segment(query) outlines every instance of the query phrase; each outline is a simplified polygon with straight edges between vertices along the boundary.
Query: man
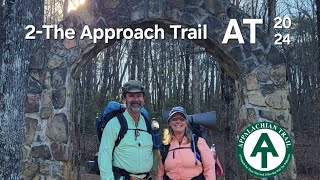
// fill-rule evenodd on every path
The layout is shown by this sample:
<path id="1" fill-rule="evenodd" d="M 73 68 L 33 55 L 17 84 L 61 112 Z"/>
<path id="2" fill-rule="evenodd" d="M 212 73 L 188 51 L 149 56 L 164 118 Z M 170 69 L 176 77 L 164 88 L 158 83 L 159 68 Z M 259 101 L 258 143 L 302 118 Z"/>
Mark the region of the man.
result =
<path id="1" fill-rule="evenodd" d="M 141 83 L 136 80 L 129 80 L 122 88 L 122 98 L 126 108 L 125 112 L 123 114 L 128 125 L 128 130 L 121 141 L 118 146 L 114 148 L 114 145 L 120 130 L 120 124 L 117 117 L 112 118 L 107 124 L 104 129 L 99 150 L 98 159 L 101 180 L 109 180 L 128 179 L 133 180 L 146 179 L 150 170 L 151 170 L 153 163 L 153 154 L 152 150 L 153 144 L 151 133 L 146 132 L 147 128 L 145 120 L 140 111 L 144 104 L 144 97 L 145 93 Z"/>

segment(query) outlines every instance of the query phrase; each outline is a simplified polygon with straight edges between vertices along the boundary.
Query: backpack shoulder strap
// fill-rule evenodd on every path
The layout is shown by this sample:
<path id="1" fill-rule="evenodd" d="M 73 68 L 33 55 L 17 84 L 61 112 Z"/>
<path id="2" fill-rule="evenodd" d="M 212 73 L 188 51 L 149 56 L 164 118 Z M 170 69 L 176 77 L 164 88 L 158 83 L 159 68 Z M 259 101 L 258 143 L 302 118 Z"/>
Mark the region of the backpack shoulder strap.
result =
<path id="1" fill-rule="evenodd" d="M 160 151 L 160 152 L 162 159 L 162 163 L 164 164 L 169 151 L 169 148 L 170 144 L 166 145 L 165 144 L 161 144 L 159 149 Z"/>
<path id="2" fill-rule="evenodd" d="M 193 137 L 191 141 L 191 149 L 194 153 L 194 148 L 196 152 L 200 157 L 199 161 L 202 162 L 201 160 L 201 156 L 200 152 L 198 148 L 198 144 L 199 136 L 198 136 L 194 134 L 192 135 Z M 194 147 L 195 144 L 195 149 Z M 193 142 L 194 140 L 194 144 Z"/>
<path id="3" fill-rule="evenodd" d="M 124 137 L 128 130 L 128 125 L 126 120 L 122 112 L 120 115 L 119 113 L 116 117 L 118 118 L 120 125 L 120 130 L 117 138 L 115 142 L 114 148 L 118 146 L 120 142 L 123 138 Z"/>
<path id="4" fill-rule="evenodd" d="M 141 114 L 143 117 L 144 118 L 147 129 L 147 131 L 150 135 L 151 133 L 151 123 L 149 119 L 142 113 Z"/>

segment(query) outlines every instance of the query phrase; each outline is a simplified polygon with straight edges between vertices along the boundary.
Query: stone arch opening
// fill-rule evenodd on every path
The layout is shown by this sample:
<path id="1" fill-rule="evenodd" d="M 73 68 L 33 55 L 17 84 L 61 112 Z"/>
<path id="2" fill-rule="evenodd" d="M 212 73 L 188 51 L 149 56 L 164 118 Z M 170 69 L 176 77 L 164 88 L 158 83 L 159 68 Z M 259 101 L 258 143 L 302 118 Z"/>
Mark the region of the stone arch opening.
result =
<path id="1" fill-rule="evenodd" d="M 239 66 L 234 59 L 234 57 L 227 51 L 223 49 L 226 48 L 222 46 L 217 42 L 222 40 L 220 39 L 201 39 L 197 40 L 190 40 L 197 45 L 205 48 L 207 52 L 213 55 L 218 59 L 219 63 L 232 78 L 236 80 L 240 78 L 241 74 L 241 70 Z M 77 60 L 72 64 L 71 69 L 71 76 L 75 77 L 79 75 L 79 73 L 84 65 L 88 63 L 92 57 L 102 50 L 108 47 L 112 46 L 115 40 L 111 40 L 108 44 L 102 42 L 95 44 L 88 44 L 84 49 Z M 173 35 L 173 30 L 169 28 L 169 25 L 175 24 L 177 22 L 169 21 L 153 20 L 147 19 L 144 21 L 134 22 L 126 24 L 123 28 L 132 28 L 130 29 L 140 28 L 144 30 L 147 28 L 154 28 L 154 25 L 159 25 L 159 28 L 163 28 L 166 34 Z M 185 28 L 196 27 L 195 25 L 191 26 L 187 24 L 178 24 Z"/>
<path id="2" fill-rule="evenodd" d="M 249 124 L 265 119 L 282 125 L 291 133 L 292 126 L 287 97 L 288 91 L 286 83 L 286 76 L 284 58 L 261 28 L 257 28 L 257 44 L 249 44 L 250 31 L 247 26 L 240 24 L 246 44 L 240 44 L 232 40 L 226 45 L 221 44 L 229 19 L 234 18 L 239 20 L 248 16 L 235 7 L 221 0 L 207 1 L 197 1 L 169 0 L 165 2 L 155 0 L 127 1 L 91 1 L 70 15 L 61 23 L 65 27 L 74 28 L 78 34 L 86 24 L 93 28 L 141 27 L 145 28 L 157 23 L 166 30 L 170 24 L 178 24 L 183 26 L 196 28 L 198 24 L 208 24 L 208 39 L 193 41 L 198 45 L 206 48 L 207 52 L 218 57 L 220 65 L 231 78 L 224 76 L 227 82 L 224 86 L 224 93 L 225 103 L 226 135 L 229 139 L 225 146 L 236 147 L 237 135 Z M 43 46 L 34 54 L 34 58 L 29 67 L 30 71 L 29 86 L 26 103 L 26 126 L 28 130 L 26 134 L 27 140 L 24 151 L 25 170 L 24 174 L 27 178 L 36 176 L 66 179 L 75 179 L 77 173 L 74 167 L 75 159 L 72 154 L 75 140 L 72 106 L 73 101 L 74 83 L 73 79 L 77 76 L 83 66 L 95 55 L 104 48 L 113 44 L 113 41 L 107 44 L 101 43 L 94 44 L 90 39 L 80 39 L 78 35 L 74 40 L 53 40 Z M 248 178 L 239 167 L 226 167 L 226 179 Z M 282 177 L 294 177 L 294 161 L 287 170 Z M 225 156 L 236 158 L 235 149 L 229 149 Z"/>

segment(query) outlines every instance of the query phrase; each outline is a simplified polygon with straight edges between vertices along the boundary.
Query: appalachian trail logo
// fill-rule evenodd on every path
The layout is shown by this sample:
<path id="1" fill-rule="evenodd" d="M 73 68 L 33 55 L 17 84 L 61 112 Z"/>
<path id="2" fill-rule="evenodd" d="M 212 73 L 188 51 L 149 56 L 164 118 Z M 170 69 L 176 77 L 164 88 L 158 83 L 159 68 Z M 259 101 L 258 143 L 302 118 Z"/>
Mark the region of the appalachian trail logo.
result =
<path id="1" fill-rule="evenodd" d="M 272 177 L 282 172 L 286 168 L 290 161 L 292 156 L 292 143 L 289 134 L 281 127 L 273 123 L 265 122 L 261 122 L 252 125 L 243 131 L 239 138 L 237 145 L 237 156 L 243 168 L 249 173 L 255 176 L 263 178 L 266 177 Z"/>

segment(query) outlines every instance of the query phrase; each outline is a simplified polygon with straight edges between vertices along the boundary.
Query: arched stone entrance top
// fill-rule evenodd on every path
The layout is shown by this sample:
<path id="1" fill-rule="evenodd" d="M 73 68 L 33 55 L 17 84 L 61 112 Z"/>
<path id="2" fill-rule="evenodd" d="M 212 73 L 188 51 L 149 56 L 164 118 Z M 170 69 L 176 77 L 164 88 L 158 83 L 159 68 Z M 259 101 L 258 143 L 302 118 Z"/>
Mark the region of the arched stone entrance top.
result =
<path id="1" fill-rule="evenodd" d="M 26 142 L 24 151 L 25 173 L 26 179 L 31 179 L 36 176 L 58 179 L 74 179 L 76 170 L 73 166 L 74 158 L 74 123 L 72 117 L 72 108 L 73 78 L 78 74 L 86 63 L 99 52 L 113 43 L 94 43 L 89 39 L 79 39 L 79 35 L 86 24 L 93 28 L 103 28 L 148 27 L 158 23 L 162 28 L 167 29 L 170 24 L 177 24 L 186 27 L 192 27 L 196 28 L 198 24 L 208 24 L 208 39 L 193 41 L 199 45 L 205 47 L 207 51 L 218 58 L 220 64 L 235 81 L 236 89 L 234 102 L 236 109 L 236 126 L 232 133 L 233 142 L 235 142 L 238 134 L 249 124 L 259 121 L 271 121 L 281 125 L 290 132 L 292 128 L 292 122 L 287 98 L 288 92 L 286 77 L 286 68 L 282 54 L 275 47 L 267 34 L 257 27 L 256 44 L 249 44 L 250 31 L 249 26 L 242 25 L 242 19 L 249 17 L 232 5 L 222 0 L 90 0 L 59 24 L 65 28 L 74 28 L 77 33 L 77 38 L 72 40 L 52 40 L 39 49 L 29 67 L 30 73 L 28 93 L 26 103 Z M 227 44 L 221 44 L 230 19 L 237 19 L 246 44 L 240 44 L 234 39 Z M 294 179 L 294 161 L 281 176 L 285 179 Z"/>
<path id="2" fill-rule="evenodd" d="M 203 0 L 199 1 L 173 0 L 161 1 L 162 0 L 154 1 L 148 0 L 132 1 L 107 0 L 103 1 L 90 1 L 76 11 L 71 13 L 63 22 L 64 26 L 76 29 L 78 33 L 81 33 L 83 26 L 88 24 L 92 28 L 106 28 L 147 27 L 157 23 L 163 28 L 170 32 L 168 26 L 172 24 L 182 25 L 184 27 L 190 27 L 197 28 L 199 24 L 207 24 L 208 28 L 208 40 L 196 40 L 195 43 L 206 48 L 208 52 L 215 55 L 220 59 L 220 63 L 231 76 L 236 79 L 239 78 L 241 71 L 238 67 L 237 64 L 247 73 L 255 69 L 249 64 L 275 64 L 284 63 L 284 59 L 274 46 L 266 33 L 262 31 L 260 27 L 257 27 L 257 42 L 254 44 L 249 44 L 250 30 L 248 25 L 244 26 L 242 23 L 242 18 L 250 18 L 231 4 L 226 4 L 221 0 L 207 1 Z M 83 65 L 98 51 L 106 47 L 110 46 L 112 42 L 106 44 L 103 42 L 95 45 L 91 39 L 80 40 L 79 36 L 76 40 L 77 48 L 81 48 L 81 53 L 78 59 L 72 67 L 72 74 L 77 74 Z M 225 34 L 226 29 L 230 19 L 237 19 L 242 30 L 245 44 L 239 44 L 238 41 L 232 40 L 225 44 L 221 43 Z"/>

